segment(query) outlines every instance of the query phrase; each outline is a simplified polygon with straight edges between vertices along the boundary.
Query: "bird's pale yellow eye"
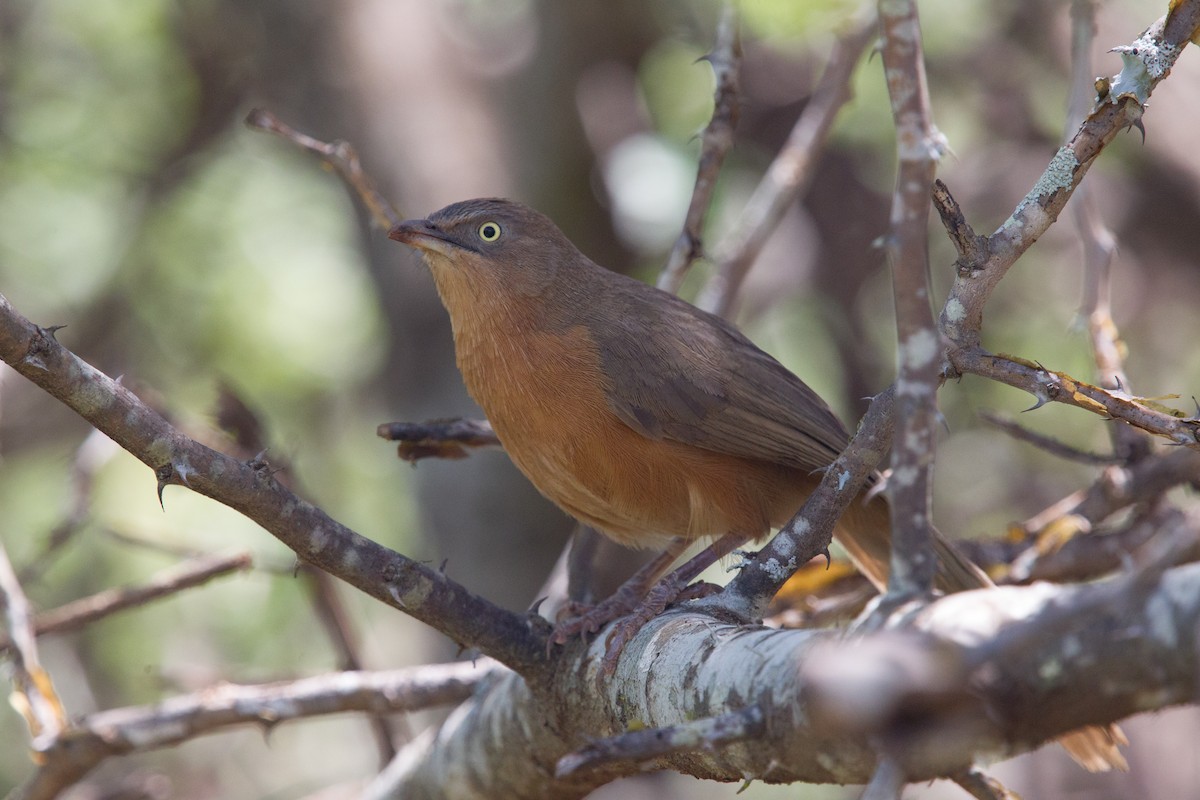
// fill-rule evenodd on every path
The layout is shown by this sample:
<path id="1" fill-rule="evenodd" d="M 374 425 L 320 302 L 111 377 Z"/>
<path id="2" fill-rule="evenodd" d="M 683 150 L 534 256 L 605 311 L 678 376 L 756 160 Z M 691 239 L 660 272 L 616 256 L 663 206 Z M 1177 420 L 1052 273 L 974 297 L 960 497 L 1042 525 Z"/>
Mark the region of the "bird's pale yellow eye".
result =
<path id="1" fill-rule="evenodd" d="M 486 242 L 494 242 L 498 240 L 502 234 L 502 230 L 499 224 L 495 222 L 489 221 L 480 225 L 478 229 L 478 234 L 481 239 Z"/>

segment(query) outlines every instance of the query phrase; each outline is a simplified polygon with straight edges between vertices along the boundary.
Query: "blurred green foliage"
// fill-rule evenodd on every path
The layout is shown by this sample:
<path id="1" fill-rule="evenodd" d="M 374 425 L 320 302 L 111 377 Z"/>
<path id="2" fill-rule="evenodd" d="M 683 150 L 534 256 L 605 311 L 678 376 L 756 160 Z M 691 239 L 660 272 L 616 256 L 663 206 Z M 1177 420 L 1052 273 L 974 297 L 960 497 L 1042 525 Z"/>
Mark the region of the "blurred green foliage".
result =
<path id="1" fill-rule="evenodd" d="M 59 338 L 83 357 L 125 380 L 195 435 L 211 427 L 217 383 L 226 380 L 260 414 L 274 448 L 267 457 L 291 464 L 287 474 L 336 516 L 400 548 L 412 545 L 411 508 L 400 487 L 408 476 L 373 430 L 387 414 L 366 389 L 379 368 L 384 335 L 374 290 L 364 270 L 353 208 L 342 188 L 296 152 L 229 122 L 228 128 L 195 151 L 182 150 L 200 112 L 195 77 L 179 42 L 180 9 L 165 0 L 16 3 L 20 32 L 3 43 L 3 137 L 0 141 L 0 290 L 26 315 L 43 324 L 67 323 Z M 293 554 L 242 516 L 185 490 L 169 487 L 160 509 L 150 470 L 119 452 L 98 470 L 86 521 L 27 590 L 38 608 L 48 608 L 109 587 L 139 582 L 179 561 L 176 552 L 253 552 L 259 571 L 222 579 L 204 588 L 104 620 L 69 638 L 84 656 L 86 675 L 57 664 L 53 638 L 46 645 L 68 707 L 74 714 L 112 705 L 145 703 L 220 679 L 254 681 L 326 671 L 336 666 L 309 613 L 306 584 L 292 576 Z M 6 406 L 5 428 L 29 431 L 0 461 L 0 503 L 5 517 L 4 544 L 18 567 L 35 560 L 66 511 L 79 428 L 45 430 L 37 409 L 45 400 L 26 394 Z M 0 747 L 0 791 L 30 768 L 22 746 Z M 26 738 L 19 717 L 0 714 L 0 740 L 15 745 Z"/>

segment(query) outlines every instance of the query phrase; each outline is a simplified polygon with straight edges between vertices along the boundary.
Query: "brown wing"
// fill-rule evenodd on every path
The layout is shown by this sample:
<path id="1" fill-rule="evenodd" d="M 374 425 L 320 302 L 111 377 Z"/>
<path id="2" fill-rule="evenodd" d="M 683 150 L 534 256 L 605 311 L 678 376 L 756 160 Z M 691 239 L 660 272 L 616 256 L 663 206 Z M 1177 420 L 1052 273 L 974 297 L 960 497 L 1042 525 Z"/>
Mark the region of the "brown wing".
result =
<path id="1" fill-rule="evenodd" d="M 672 296 L 628 278 L 618 277 L 604 288 L 616 294 L 624 313 L 622 319 L 589 326 L 598 341 L 602 362 L 611 382 L 607 392 L 610 407 L 627 424 L 647 437 L 670 439 L 713 451 L 813 470 L 829 465 L 845 446 L 849 437 L 844 427 L 822 399 L 802 381 L 723 320 Z"/>

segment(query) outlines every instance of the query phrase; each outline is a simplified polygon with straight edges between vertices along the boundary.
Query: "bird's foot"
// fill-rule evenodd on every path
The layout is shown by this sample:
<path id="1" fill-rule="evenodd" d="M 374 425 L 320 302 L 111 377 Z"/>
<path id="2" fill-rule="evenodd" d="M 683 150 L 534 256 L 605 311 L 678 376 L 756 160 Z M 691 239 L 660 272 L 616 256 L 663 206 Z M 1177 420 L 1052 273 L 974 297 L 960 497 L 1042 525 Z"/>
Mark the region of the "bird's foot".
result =
<path id="1" fill-rule="evenodd" d="M 608 623 L 624 616 L 638 608 L 640 595 L 626 584 L 605 600 L 595 605 L 590 605 L 574 602 L 567 604 L 548 641 L 548 647 L 565 644 L 575 637 L 586 638 Z"/>
<path id="2" fill-rule="evenodd" d="M 660 614 L 673 603 L 705 597 L 719 590 L 719 586 L 702 582 L 690 585 L 677 573 L 672 573 L 653 587 L 640 604 L 617 622 L 606 643 L 605 653 L 601 666 L 605 675 L 612 676 L 620 653 L 645 624 Z"/>
<path id="3" fill-rule="evenodd" d="M 723 588 L 719 585 L 702 581 L 698 581 L 686 587 L 674 598 L 673 603 L 678 603 L 707 597 L 717 593 Z"/>
<path id="4" fill-rule="evenodd" d="M 677 577 L 668 576 L 652 588 L 640 602 L 637 592 L 623 588 L 599 604 L 589 605 L 572 602 L 566 606 L 562 617 L 555 627 L 548 641 L 548 647 L 565 644 L 575 637 L 587 638 L 609 622 L 618 621 L 606 644 L 605 656 L 602 664 L 605 674 L 611 675 L 615 668 L 617 658 L 624 647 L 644 625 L 674 603 L 706 597 L 721 589 L 718 585 L 702 582 L 684 586 Z"/>

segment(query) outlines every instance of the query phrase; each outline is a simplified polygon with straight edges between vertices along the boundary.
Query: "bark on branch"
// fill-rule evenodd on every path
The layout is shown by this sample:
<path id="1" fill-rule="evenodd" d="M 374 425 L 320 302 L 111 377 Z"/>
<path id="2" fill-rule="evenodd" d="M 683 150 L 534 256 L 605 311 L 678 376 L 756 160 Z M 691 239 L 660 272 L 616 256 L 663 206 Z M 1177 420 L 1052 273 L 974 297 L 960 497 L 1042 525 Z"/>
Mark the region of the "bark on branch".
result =
<path id="1" fill-rule="evenodd" d="M 1188 41 L 1200 31 L 1200 0 L 1182 0 L 1127 47 L 1115 48 L 1125 56 L 1125 70 L 1107 81 L 1110 88 L 1086 116 L 1069 142 L 1060 148 L 1038 181 L 1001 227 L 988 237 L 986 246 L 967 253 L 960 248 L 958 275 L 938 322 L 944 334 L 959 348 L 967 350 L 980 345 L 983 311 L 992 292 L 1018 258 L 1055 222 L 1076 188 L 1101 152 L 1120 132 L 1141 124 L 1145 103 L 1152 91 L 1167 75 Z M 959 368 L 952 349 L 950 362 Z"/>
<path id="2" fill-rule="evenodd" d="M 671 612 L 651 622 L 628 646 L 611 681 L 583 667 L 562 670 L 551 685 L 533 690 L 515 674 L 504 678 L 455 714 L 441 729 L 410 745 L 367 796 L 416 798 L 453 797 L 575 798 L 610 780 L 648 768 L 670 769 L 717 781 L 867 783 L 876 768 L 876 744 L 886 739 L 890 757 L 910 782 L 963 773 L 976 759 L 999 759 L 1023 752 L 1073 729 L 1197 699 L 1197 627 L 1200 622 L 1200 565 L 1187 565 L 1160 574 L 1152 568 L 1101 583 L 1076 586 L 1036 585 L 960 593 L 934 602 L 887 632 L 860 639 L 829 631 L 783 631 L 722 625 L 695 613 Z M 692 751 L 657 754 L 638 765 L 624 760 L 556 779 L 553 766 L 564 756 L 634 727 L 694 729 L 696 721 L 736 713 L 753 706 L 762 710 L 765 734 L 751 741 L 711 747 L 701 740 Z M 1185 531 L 1194 536 L 1200 520 L 1178 517 L 1162 537 Z M 592 654 L 573 664 L 599 663 L 603 641 L 592 644 Z"/>

